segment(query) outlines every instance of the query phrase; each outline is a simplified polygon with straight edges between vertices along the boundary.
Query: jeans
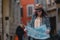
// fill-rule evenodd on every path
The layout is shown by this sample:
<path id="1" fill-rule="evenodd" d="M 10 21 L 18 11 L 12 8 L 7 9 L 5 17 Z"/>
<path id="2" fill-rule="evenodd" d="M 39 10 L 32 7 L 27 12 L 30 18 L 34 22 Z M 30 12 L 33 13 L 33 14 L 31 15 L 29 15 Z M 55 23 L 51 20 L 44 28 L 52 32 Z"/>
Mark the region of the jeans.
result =
<path id="1" fill-rule="evenodd" d="M 18 40 L 24 40 L 24 36 L 22 35 L 23 36 L 18 36 Z"/>

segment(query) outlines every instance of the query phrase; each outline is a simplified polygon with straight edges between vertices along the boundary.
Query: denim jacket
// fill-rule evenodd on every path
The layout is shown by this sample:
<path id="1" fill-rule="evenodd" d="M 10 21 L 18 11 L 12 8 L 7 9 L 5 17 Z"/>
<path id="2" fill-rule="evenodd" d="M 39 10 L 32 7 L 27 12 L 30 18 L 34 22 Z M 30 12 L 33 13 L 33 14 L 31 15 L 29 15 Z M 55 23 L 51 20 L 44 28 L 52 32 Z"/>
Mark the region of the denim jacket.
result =
<path id="1" fill-rule="evenodd" d="M 49 17 L 46 16 L 42 18 L 42 24 L 40 25 L 46 24 L 47 28 L 51 29 L 50 26 L 50 24 Z M 34 28 L 34 22 L 36 18 L 35 14 L 34 16 L 33 14 L 32 19 L 28 24 L 28 26 L 30 26 Z"/>
<path id="2" fill-rule="evenodd" d="M 49 18 L 46 16 L 45 15 L 42 19 L 42 24 L 40 25 L 46 24 L 46 27 L 50 30 L 51 29 L 50 26 Z M 27 26 L 29 26 L 33 28 L 34 28 L 34 22 L 36 18 L 37 17 L 33 15 L 32 17 L 32 21 L 31 19 L 30 24 L 29 22 Z M 45 36 L 45 37 L 49 38 L 50 36 L 49 34 Z M 43 36 L 41 39 L 45 39 Z M 48 37 L 48 36 L 49 36 L 49 37 Z"/>

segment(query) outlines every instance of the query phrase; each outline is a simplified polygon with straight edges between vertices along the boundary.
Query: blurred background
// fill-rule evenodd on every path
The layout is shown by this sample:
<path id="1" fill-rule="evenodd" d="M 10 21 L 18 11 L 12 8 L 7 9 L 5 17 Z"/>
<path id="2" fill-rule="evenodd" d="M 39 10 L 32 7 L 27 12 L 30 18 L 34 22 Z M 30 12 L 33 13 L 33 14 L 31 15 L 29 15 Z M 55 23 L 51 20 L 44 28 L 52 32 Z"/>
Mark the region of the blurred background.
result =
<path id="1" fill-rule="evenodd" d="M 47 13 L 50 19 L 50 24 L 52 29 L 51 33 L 54 34 L 58 33 L 58 32 L 60 29 L 60 0 L 0 0 L 0 40 L 14 40 L 15 32 L 17 27 L 21 22 L 25 25 L 28 23 L 34 13 L 33 9 L 34 11 L 34 5 L 38 3 L 42 4 L 44 9 Z M 9 37 L 8 38 L 8 39 L 5 38 Z"/>

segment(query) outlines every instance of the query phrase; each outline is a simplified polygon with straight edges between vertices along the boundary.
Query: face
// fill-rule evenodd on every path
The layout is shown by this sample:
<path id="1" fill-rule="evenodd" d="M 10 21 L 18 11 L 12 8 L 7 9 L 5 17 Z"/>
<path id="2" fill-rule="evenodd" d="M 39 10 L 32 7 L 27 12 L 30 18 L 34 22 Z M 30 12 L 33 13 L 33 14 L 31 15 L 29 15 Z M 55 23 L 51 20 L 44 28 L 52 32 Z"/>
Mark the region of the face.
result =
<path id="1" fill-rule="evenodd" d="M 37 12 L 38 16 L 41 16 L 42 12 L 43 11 L 39 11 Z"/>

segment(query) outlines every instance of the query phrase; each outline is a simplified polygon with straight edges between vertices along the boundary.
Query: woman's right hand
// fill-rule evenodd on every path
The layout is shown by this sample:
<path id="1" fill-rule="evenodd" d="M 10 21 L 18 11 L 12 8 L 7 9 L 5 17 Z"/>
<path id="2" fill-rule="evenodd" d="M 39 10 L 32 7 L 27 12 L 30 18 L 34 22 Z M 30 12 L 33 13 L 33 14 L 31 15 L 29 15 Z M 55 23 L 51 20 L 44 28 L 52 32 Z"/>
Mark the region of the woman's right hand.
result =
<path id="1" fill-rule="evenodd" d="M 49 34 L 50 32 L 49 28 L 47 31 L 46 29 L 46 33 Z"/>
<path id="2" fill-rule="evenodd" d="M 24 32 L 24 37 L 28 36 L 27 35 L 27 30 L 25 28 L 24 30 L 25 34 Z"/>

